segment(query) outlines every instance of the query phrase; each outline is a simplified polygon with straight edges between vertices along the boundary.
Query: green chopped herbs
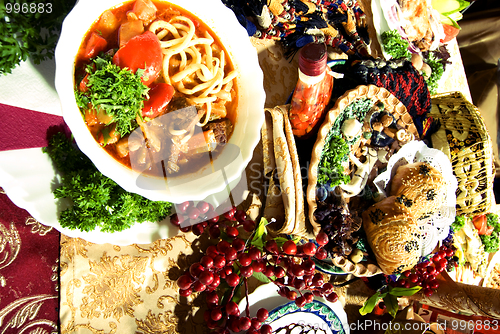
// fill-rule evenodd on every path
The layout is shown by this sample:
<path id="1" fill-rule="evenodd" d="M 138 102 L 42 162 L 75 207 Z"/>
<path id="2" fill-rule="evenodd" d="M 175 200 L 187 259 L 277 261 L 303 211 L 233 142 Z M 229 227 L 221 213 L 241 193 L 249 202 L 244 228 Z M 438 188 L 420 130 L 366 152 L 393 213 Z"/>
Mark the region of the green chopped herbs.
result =
<path id="1" fill-rule="evenodd" d="M 318 184 L 323 185 L 329 183 L 331 187 L 341 184 L 346 184 L 350 182 L 350 177 L 344 174 L 344 168 L 341 164 L 349 159 L 350 143 L 345 141 L 342 137 L 341 128 L 344 121 L 350 119 L 354 118 L 362 122 L 367 112 L 374 106 L 374 102 L 370 99 L 366 98 L 360 98 L 347 106 L 335 120 L 328 134 L 325 144 L 320 162 L 318 166 Z M 356 142 L 357 138 L 354 138 L 352 142 Z"/>
<path id="2" fill-rule="evenodd" d="M 75 94 L 78 105 L 82 111 L 87 110 L 90 103 L 93 108 L 100 111 L 104 111 L 108 116 L 112 117 L 112 123 L 116 123 L 116 129 L 122 137 L 131 132 L 136 126 L 134 122 L 137 116 L 140 117 L 144 102 L 148 97 L 149 88 L 141 82 L 141 77 L 144 70 L 139 70 L 134 74 L 126 68 L 122 68 L 112 63 L 109 57 L 105 58 L 96 57 L 86 70 L 88 74 L 87 92 L 81 92 L 76 88 Z"/>
<path id="3" fill-rule="evenodd" d="M 395 59 L 404 58 L 411 59 L 411 54 L 408 49 L 409 45 L 409 42 L 401 37 L 401 35 L 395 29 L 393 30 L 386 31 L 381 34 L 381 38 L 384 50 L 384 51 Z"/>
<path id="4" fill-rule="evenodd" d="M 495 228 L 490 235 L 480 235 L 480 237 L 484 246 L 485 252 L 492 253 L 498 251 L 500 247 L 500 224 L 498 220 L 498 215 L 490 213 L 486 215 L 487 219 L 487 225 Z"/>
<path id="5" fill-rule="evenodd" d="M 341 164 L 349 158 L 349 147 L 343 139 L 337 136 L 333 136 L 329 143 L 328 147 L 323 154 L 321 161 L 318 168 L 318 184 L 326 184 L 330 180 L 330 186 L 333 187 L 340 184 L 345 184 L 350 182 L 350 177 L 344 174 L 344 168 Z"/>
<path id="6" fill-rule="evenodd" d="M 93 163 L 66 138 L 64 134 L 58 132 L 49 140 L 49 146 L 43 149 L 51 158 L 56 168 L 61 173 L 61 184 L 54 192 L 55 198 L 68 198 L 74 204 L 69 208 L 62 211 L 59 220 L 62 227 L 84 231 L 92 231 L 98 228 L 103 232 L 112 232 L 125 230 L 136 223 L 161 221 L 170 214 L 172 204 L 167 202 L 152 201 L 137 194 L 127 192 L 97 170 Z"/>
<path id="7" fill-rule="evenodd" d="M 459 232 L 464 226 L 466 221 L 464 216 L 457 216 L 456 215 L 455 220 L 451 225 L 451 228 L 454 233 Z"/>
<path id="8" fill-rule="evenodd" d="M 5 74 L 9 73 L 23 61 L 26 61 L 29 57 L 36 65 L 47 59 L 52 59 L 60 31 L 62 22 L 65 17 L 73 7 L 76 1 L 74 0 L 53 0 L 49 2 L 36 0 L 32 1 L 8 0 L 7 2 L 1 1 L 0 6 L 0 74 Z"/>
<path id="9" fill-rule="evenodd" d="M 430 66 L 431 70 L 431 75 L 426 81 L 428 88 L 428 89 L 431 94 L 435 94 L 437 91 L 438 87 L 438 83 L 442 76 L 444 72 L 444 66 L 441 60 L 435 57 L 434 53 L 429 53 L 428 59 L 423 60 Z"/>

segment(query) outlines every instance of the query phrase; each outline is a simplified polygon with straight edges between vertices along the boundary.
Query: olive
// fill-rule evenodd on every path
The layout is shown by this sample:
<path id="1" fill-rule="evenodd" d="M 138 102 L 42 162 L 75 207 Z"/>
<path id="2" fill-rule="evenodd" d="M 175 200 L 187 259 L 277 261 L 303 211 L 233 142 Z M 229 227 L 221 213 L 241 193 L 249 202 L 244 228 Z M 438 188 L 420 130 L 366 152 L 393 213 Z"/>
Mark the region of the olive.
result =
<path id="1" fill-rule="evenodd" d="M 316 189 L 316 197 L 317 201 L 324 201 L 327 199 L 328 193 L 327 189 L 323 186 L 321 186 Z"/>

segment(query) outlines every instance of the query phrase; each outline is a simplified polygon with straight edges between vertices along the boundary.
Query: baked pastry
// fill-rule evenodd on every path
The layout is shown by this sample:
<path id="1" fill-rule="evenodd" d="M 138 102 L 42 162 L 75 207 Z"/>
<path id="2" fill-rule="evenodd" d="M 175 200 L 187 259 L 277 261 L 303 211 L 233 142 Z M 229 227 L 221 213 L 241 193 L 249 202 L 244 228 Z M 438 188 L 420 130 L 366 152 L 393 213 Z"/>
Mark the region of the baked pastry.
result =
<path id="1" fill-rule="evenodd" d="M 391 196 L 373 205 L 363 213 L 363 225 L 367 238 L 369 244 L 376 258 L 377 263 L 383 272 L 388 275 L 397 274 L 401 273 L 412 268 L 417 264 L 421 254 L 419 238 L 420 238 L 420 231 L 415 221 L 404 206 L 399 205 L 395 196 Z"/>
<path id="2" fill-rule="evenodd" d="M 389 195 L 396 197 L 400 205 L 404 205 L 412 216 L 419 221 L 423 221 L 433 215 L 438 208 L 442 205 L 445 195 L 445 190 L 446 184 L 443 175 L 435 168 L 428 163 L 424 162 L 417 162 L 398 167 L 395 174 L 391 179 Z"/>

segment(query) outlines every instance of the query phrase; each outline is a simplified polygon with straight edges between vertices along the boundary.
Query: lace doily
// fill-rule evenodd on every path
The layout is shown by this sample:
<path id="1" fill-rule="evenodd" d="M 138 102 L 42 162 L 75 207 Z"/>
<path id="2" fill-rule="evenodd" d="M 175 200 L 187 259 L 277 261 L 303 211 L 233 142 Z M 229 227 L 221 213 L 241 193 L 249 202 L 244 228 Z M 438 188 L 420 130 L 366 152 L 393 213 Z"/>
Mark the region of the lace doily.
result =
<path id="1" fill-rule="evenodd" d="M 426 162 L 442 173 L 446 184 L 443 205 L 427 220 L 420 226 L 421 234 L 421 241 L 422 257 L 430 254 L 437 244 L 448 236 L 451 224 L 454 222 L 456 213 L 456 191 L 458 184 L 457 180 L 454 174 L 450 160 L 442 151 L 427 147 L 425 143 L 421 141 L 412 141 L 405 145 L 389 159 L 387 170 L 376 177 L 374 183 L 378 191 L 383 197 L 387 197 L 386 189 L 390 181 L 395 174 L 398 167 L 411 163 L 422 162 Z"/>

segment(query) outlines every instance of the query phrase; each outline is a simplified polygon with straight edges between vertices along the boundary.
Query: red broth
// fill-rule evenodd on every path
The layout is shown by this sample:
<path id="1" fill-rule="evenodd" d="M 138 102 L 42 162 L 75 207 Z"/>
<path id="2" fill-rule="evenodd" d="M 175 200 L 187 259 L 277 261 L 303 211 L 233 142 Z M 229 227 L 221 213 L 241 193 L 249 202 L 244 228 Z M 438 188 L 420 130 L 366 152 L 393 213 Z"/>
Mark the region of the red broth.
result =
<path id="1" fill-rule="evenodd" d="M 90 28 L 83 40 L 75 61 L 75 89 L 79 89 L 80 83 L 86 74 L 85 69 L 91 61 L 86 56 L 87 48 L 93 32 L 106 39 L 107 44 L 103 52 L 115 53 L 119 48 L 119 29 L 122 24 L 131 21 L 131 13 L 138 13 L 134 9 L 135 1 L 131 1 L 103 13 Z M 173 154 L 174 149 L 170 147 L 169 158 L 159 164 L 146 164 L 139 166 L 140 170 L 152 175 L 160 177 L 175 177 L 194 172 L 200 168 L 200 162 L 206 160 L 207 152 L 203 153 L 203 147 L 201 148 L 202 154 L 192 154 L 200 150 L 181 151 L 177 156 L 177 170 L 168 167 L 170 158 Z M 196 28 L 195 35 L 204 38 L 206 32 L 214 39 L 215 49 L 225 53 L 225 64 L 224 71 L 226 75 L 234 69 L 227 52 L 221 42 L 205 23 L 182 8 L 164 1 L 152 1 L 157 10 L 154 21 L 159 20 L 170 21 L 174 16 L 181 15 L 187 17 L 192 20 Z M 111 132 L 110 128 L 105 117 L 96 123 L 85 118 L 88 128 L 94 137 L 108 153 L 125 166 L 132 168 L 130 156 L 134 153 L 127 145 L 128 154 L 124 155 L 123 142 L 128 137 L 121 138 L 115 143 L 106 143 L 103 133 Z M 227 101 L 218 98 L 214 103 L 218 103 L 225 108 L 225 115 L 221 110 L 220 117 L 214 122 L 210 121 L 203 128 L 206 140 L 214 140 L 209 124 L 224 123 L 226 127 L 225 140 L 228 141 L 236 121 L 237 96 L 235 79 L 233 79 L 232 87 L 228 89 L 231 99 Z M 167 107 L 160 116 L 175 111 L 181 100 L 181 105 L 192 97 L 174 88 L 174 97 Z M 219 143 L 215 149 L 209 149 L 211 158 L 215 158 L 222 150 L 224 145 Z M 162 70 L 158 78 L 152 84 L 165 83 Z M 175 74 L 176 70 L 172 65 L 168 73 L 170 78 Z M 170 65 L 178 62 L 179 57 L 173 56 Z M 148 30 L 152 23 L 145 23 L 144 31 Z M 217 114 L 217 108 L 211 108 L 212 115 Z M 198 141 L 193 137 L 187 143 Z M 167 145 L 162 143 L 162 149 L 168 149 Z M 84 115 L 90 111 L 81 110 Z M 203 109 L 198 105 L 197 110 Z M 148 1 L 138 0 L 142 2 L 148 3 Z M 221 128 L 219 125 L 214 128 Z"/>

